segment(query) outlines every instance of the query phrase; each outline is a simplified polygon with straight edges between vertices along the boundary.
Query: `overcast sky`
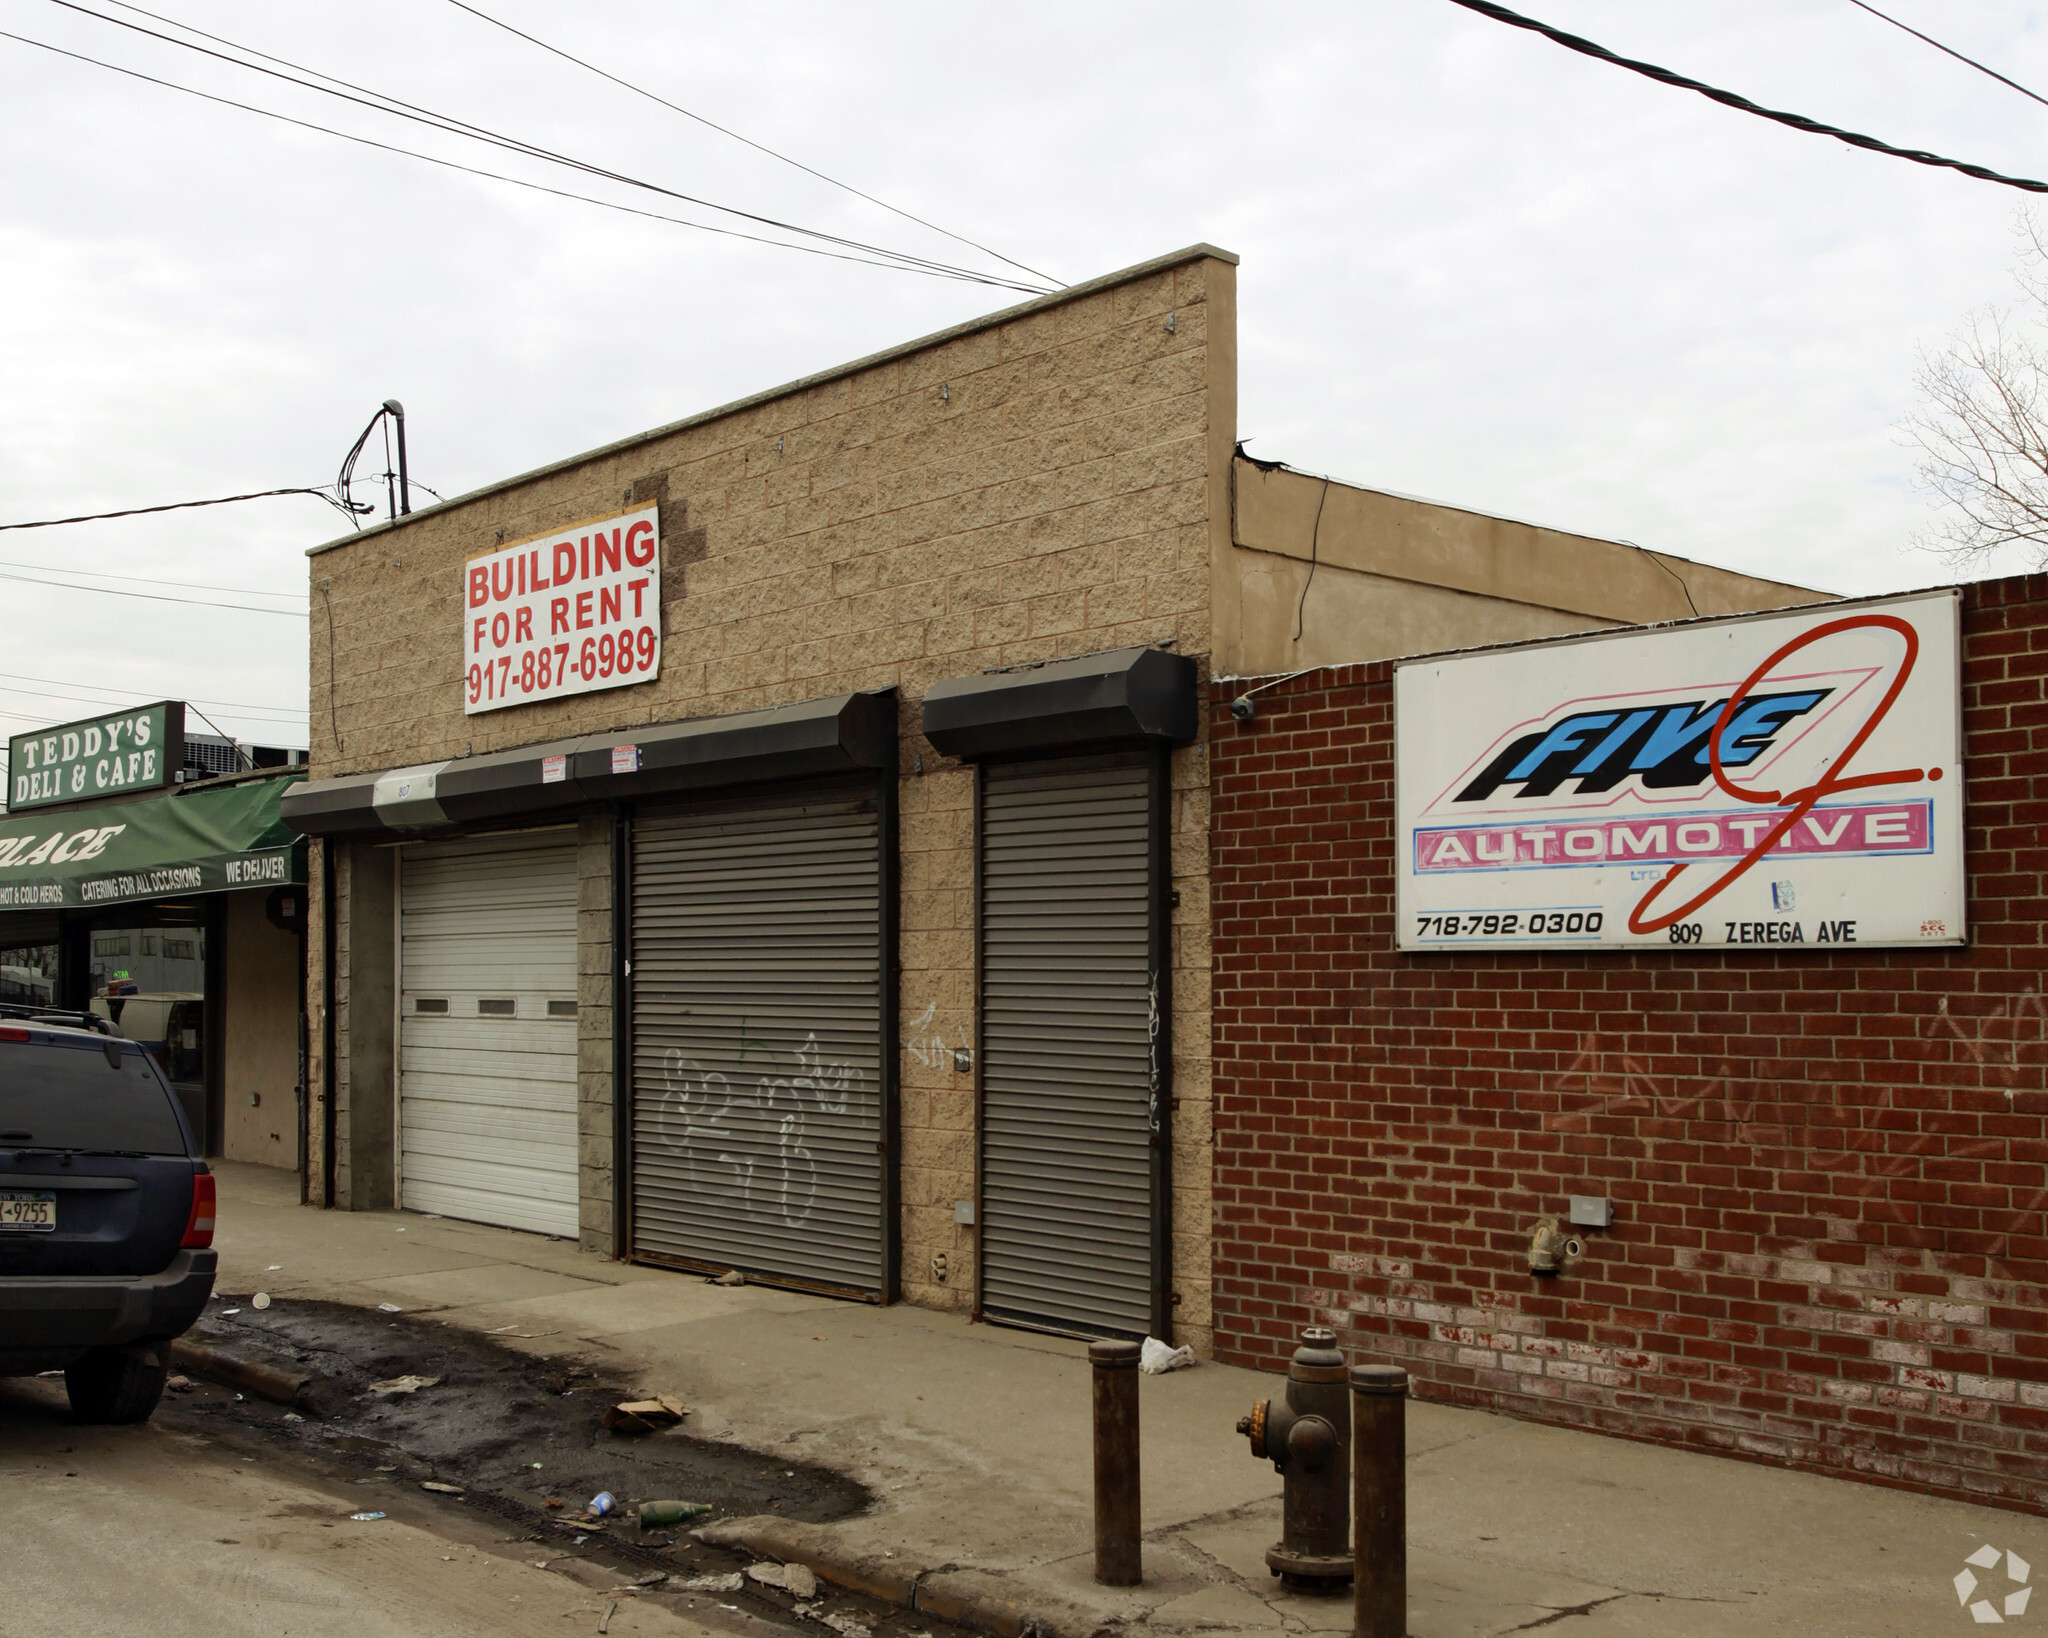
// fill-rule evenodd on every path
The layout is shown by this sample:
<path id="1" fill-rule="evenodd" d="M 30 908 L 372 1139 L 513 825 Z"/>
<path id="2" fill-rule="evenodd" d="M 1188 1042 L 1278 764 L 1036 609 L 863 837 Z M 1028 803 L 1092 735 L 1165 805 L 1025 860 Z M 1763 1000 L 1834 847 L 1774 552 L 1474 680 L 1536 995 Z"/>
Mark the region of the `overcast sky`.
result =
<path id="1" fill-rule="evenodd" d="M 1592 61 L 1439 0 L 1292 5 L 724 4 L 478 0 L 480 8 L 874 195 L 1070 282 L 1205 239 L 1240 253 L 1241 431 L 1258 454 L 1358 482 L 1619 539 L 1846 594 L 1952 579 L 1908 542 L 1930 517 L 1896 426 L 1914 404 L 1914 361 L 1980 305 L 2010 302 L 2017 192 L 1783 129 Z M 766 248 L 484 180 L 267 120 L 0 38 L 0 523 L 326 481 L 380 400 L 404 400 L 416 476 L 446 496 L 1009 304 L 1006 292 Z M 412 102 L 695 195 L 900 250 L 1003 266 L 616 88 L 439 0 L 151 0 L 168 17 Z M 2048 176 L 2048 111 L 1840 0 L 1526 0 L 1535 16 L 1773 106 L 2025 176 Z M 13 732 L 141 695 L 191 698 L 240 736 L 305 744 L 303 619 L 32 586 L 0 579 L 0 727 Z M 0 536 L 0 573 L 99 571 L 227 590 L 91 581 L 166 596 L 303 609 L 306 549 L 347 526 L 317 499 L 295 499 Z M 453 160 L 708 220 L 718 218 L 307 93 L 40 0 L 0 0 L 0 28 L 132 69 Z M 1891 0 L 1882 8 L 2048 94 L 2048 38 L 2039 8 L 1990 0 Z"/>

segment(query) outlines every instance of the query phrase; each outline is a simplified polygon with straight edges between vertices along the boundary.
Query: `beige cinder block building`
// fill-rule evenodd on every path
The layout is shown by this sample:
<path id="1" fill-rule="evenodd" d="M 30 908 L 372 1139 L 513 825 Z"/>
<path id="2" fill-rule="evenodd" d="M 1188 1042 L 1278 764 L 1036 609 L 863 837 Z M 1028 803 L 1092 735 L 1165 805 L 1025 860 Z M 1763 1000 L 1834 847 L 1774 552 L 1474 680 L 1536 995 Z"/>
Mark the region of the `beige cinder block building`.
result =
<path id="1" fill-rule="evenodd" d="M 340 1208 L 403 1206 L 575 1237 L 586 1251 L 1088 1334 L 1168 1334 L 1206 1349 L 1209 1327 L 1208 782 L 1196 690 L 1208 678 L 1810 600 L 1814 595 L 1640 550 L 1345 486 L 1237 456 L 1236 257 L 1202 244 L 458 497 L 311 552 L 313 779 L 288 798 L 287 817 L 313 838 L 310 956 L 316 1093 L 307 1141 L 312 1198 Z"/>

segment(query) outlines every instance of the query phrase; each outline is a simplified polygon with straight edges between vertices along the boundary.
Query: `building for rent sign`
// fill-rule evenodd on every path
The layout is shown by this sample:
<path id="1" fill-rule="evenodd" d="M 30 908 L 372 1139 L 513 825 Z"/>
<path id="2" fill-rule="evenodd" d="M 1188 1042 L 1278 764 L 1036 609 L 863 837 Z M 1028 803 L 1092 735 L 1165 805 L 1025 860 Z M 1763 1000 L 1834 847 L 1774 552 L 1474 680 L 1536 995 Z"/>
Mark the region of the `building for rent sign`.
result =
<path id="1" fill-rule="evenodd" d="M 1405 662 L 1395 670 L 1400 948 L 1864 946 L 1958 944 L 1965 936 L 1958 598 L 1948 591 Z"/>
<path id="2" fill-rule="evenodd" d="M 465 709 L 468 714 L 645 682 L 658 675 L 661 639 L 659 511 L 652 506 L 531 539 L 468 561 L 464 568 L 465 648 Z"/>

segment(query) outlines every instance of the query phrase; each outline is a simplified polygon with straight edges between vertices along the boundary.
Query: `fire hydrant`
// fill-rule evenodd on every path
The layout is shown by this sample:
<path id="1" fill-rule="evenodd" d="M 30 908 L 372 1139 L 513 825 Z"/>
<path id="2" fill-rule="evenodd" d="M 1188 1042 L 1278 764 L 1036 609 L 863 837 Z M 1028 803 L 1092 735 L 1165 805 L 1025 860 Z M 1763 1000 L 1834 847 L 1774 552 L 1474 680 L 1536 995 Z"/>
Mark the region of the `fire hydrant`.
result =
<path id="1" fill-rule="evenodd" d="M 1283 1536 L 1265 1555 L 1270 1570 L 1292 1589 L 1307 1592 L 1338 1592 L 1353 1579 L 1350 1533 L 1351 1412 L 1346 1363 L 1332 1329 L 1310 1325 L 1291 1359 L 1284 1402 L 1260 1400 L 1236 1428 L 1249 1438 L 1252 1456 L 1270 1459 L 1283 1477 Z"/>

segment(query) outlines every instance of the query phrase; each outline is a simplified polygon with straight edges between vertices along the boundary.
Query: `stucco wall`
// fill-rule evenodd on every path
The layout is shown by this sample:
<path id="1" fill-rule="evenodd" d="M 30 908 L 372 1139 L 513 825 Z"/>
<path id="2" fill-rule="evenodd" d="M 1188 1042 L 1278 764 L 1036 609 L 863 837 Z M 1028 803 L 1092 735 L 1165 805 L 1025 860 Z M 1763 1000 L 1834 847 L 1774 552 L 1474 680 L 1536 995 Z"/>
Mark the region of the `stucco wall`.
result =
<path id="1" fill-rule="evenodd" d="M 264 908 L 269 889 L 257 889 L 225 895 L 225 1004 L 223 1154 L 226 1159 L 290 1168 L 297 1163 L 296 1117 L 299 940 L 271 925 Z"/>
<path id="2" fill-rule="evenodd" d="M 1222 515 L 1235 404 L 1234 261 L 1203 247 L 557 467 L 341 542 L 311 557 L 312 775 L 321 778 L 894 684 L 901 692 L 901 1166 L 904 1295 L 915 1302 L 961 1309 L 972 1297 L 971 1239 L 954 1224 L 953 1201 L 974 1195 L 973 1077 L 954 1071 L 951 1044 L 973 1044 L 971 774 L 916 733 L 919 701 L 933 680 L 1036 659 L 1163 641 L 1200 660 L 1209 650 L 1212 569 L 1228 538 Z M 632 687 L 465 718 L 462 706 L 462 563 L 500 546 L 653 499 L 661 506 L 664 656 L 658 678 Z M 1206 786 L 1203 754 L 1195 747 L 1175 755 L 1176 938 L 1176 1278 L 1182 1334 L 1206 1349 L 1208 1333 Z M 582 1091 L 586 1194 L 601 1168 L 595 1126 L 610 1097 L 586 1033 Z M 585 1199 L 585 1244 L 609 1238 L 609 1189 L 601 1206 Z M 946 1282 L 933 1279 L 932 1256 L 948 1253 Z M 585 919 L 600 912 L 586 874 Z"/>
<path id="3" fill-rule="evenodd" d="M 1217 588 L 1215 667 L 1222 675 L 1259 675 L 1572 633 L 1601 627 L 1750 611 L 1824 601 L 1830 594 L 1761 579 L 1666 554 L 1237 460 L 1232 463 L 1231 544 Z"/>

